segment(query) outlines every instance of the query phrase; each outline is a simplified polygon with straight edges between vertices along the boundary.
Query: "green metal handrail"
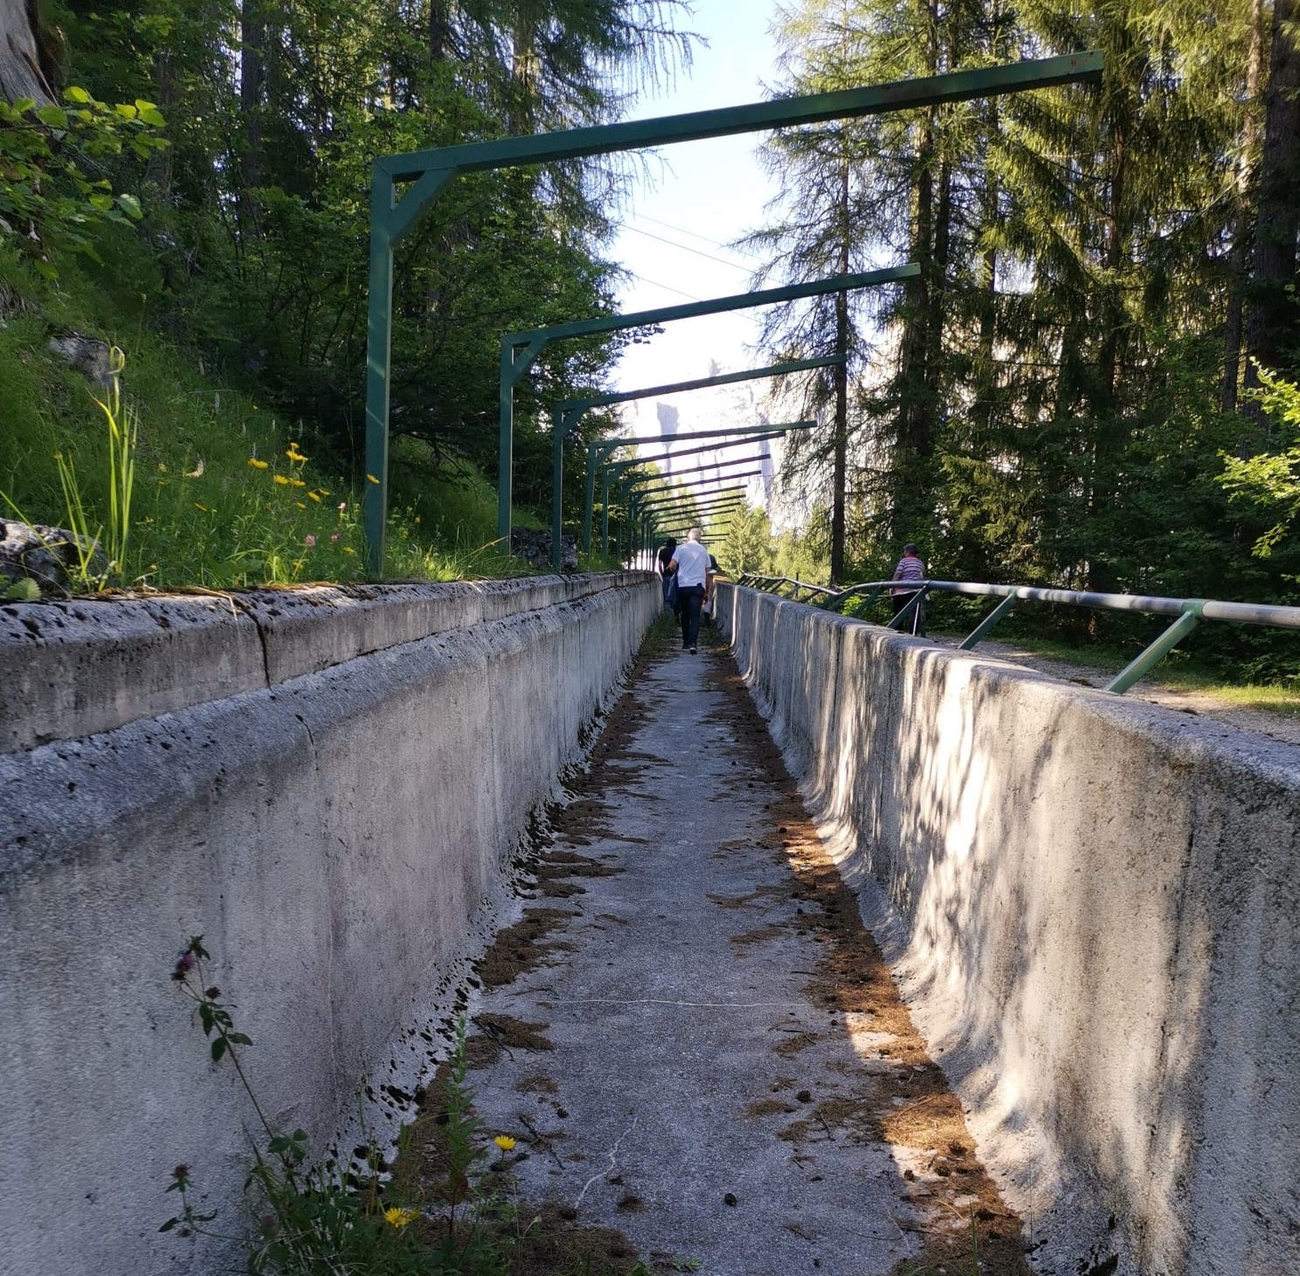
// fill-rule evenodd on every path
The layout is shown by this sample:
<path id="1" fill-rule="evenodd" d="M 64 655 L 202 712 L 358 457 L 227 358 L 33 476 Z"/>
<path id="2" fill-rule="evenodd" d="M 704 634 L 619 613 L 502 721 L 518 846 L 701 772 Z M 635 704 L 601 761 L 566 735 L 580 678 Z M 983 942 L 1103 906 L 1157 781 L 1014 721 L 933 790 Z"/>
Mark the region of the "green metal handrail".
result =
<path id="1" fill-rule="evenodd" d="M 784 586 L 795 586 L 795 601 L 799 589 L 826 596 L 823 608 L 839 610 L 850 597 L 864 596 L 869 602 L 886 591 L 905 587 L 915 594 L 906 608 L 888 622 L 888 627 L 899 626 L 930 592 L 999 598 L 999 603 L 958 646 L 959 650 L 972 650 L 1017 602 L 1047 603 L 1175 617 L 1171 625 L 1108 683 L 1104 690 L 1121 695 L 1155 667 L 1199 623 L 1206 620 L 1300 630 L 1300 607 L 1096 592 L 985 583 L 930 580 L 915 582 L 884 581 L 866 582 L 839 590 L 780 577 L 744 574 L 736 584 L 777 593 Z"/>

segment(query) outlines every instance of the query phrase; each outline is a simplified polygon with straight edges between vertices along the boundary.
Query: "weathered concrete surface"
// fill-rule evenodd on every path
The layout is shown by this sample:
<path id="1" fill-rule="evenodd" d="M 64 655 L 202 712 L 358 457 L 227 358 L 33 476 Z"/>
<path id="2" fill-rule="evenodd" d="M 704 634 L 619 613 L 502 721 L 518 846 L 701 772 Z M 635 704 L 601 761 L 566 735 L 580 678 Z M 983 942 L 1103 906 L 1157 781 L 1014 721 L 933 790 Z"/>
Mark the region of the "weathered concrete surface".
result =
<path id="1" fill-rule="evenodd" d="M 385 617 L 382 590 L 356 604 L 314 606 L 296 660 L 311 671 L 116 727 L 0 757 L 0 1175 L 0 1269 L 109 1276 L 216 1268 L 156 1229 L 176 1200 L 162 1195 L 173 1165 L 188 1162 L 207 1203 L 238 1229 L 249 1111 L 229 1069 L 206 1067 L 206 1045 L 168 978 L 180 946 L 199 933 L 217 961 L 212 974 L 254 1042 L 246 1063 L 263 1104 L 281 1126 L 306 1128 L 318 1149 L 346 1122 L 363 1076 L 373 1096 L 408 1094 L 436 1052 L 428 1027 L 434 1006 L 446 1011 L 465 961 L 489 935 L 513 848 L 660 607 L 656 581 L 630 575 L 571 589 L 561 582 L 450 591 L 460 611 L 420 592 L 433 634 L 386 646 L 379 637 L 413 633 L 414 615 L 399 591 L 395 618 Z M 251 619 L 227 622 L 204 613 L 191 666 L 210 694 L 222 683 L 205 665 L 224 631 L 236 650 L 224 667 L 247 670 L 244 641 L 262 642 Z M 130 608 L 131 623 L 179 637 L 174 652 L 158 637 L 160 666 L 183 671 L 188 602 L 166 623 Z M 72 659 L 103 668 L 69 612 L 61 646 Z M 346 658 L 326 619 L 341 612 L 367 654 Z M 273 622 L 310 605 L 277 596 Z M 270 647 L 291 638 L 266 622 Z"/>
<path id="2" fill-rule="evenodd" d="M 875 956 L 787 778 L 726 654 L 703 650 L 698 658 L 674 652 L 640 671 L 618 712 L 634 702 L 627 738 L 594 764 L 556 824 L 554 870 L 574 864 L 570 881 L 542 875 L 534 917 L 561 917 L 550 961 L 473 998 L 473 1026 L 507 1045 L 484 1052 L 472 1041 L 469 1083 L 487 1132 L 516 1138 L 518 1153 L 502 1160 L 523 1220 L 548 1204 L 580 1226 L 621 1229 L 639 1257 L 658 1271 L 697 1269 L 712 1276 L 771 1276 L 816 1271 L 825 1276 L 879 1276 L 917 1253 L 922 1234 L 959 1262 L 970 1263 L 970 1217 L 1004 1218 L 991 1184 L 962 1152 L 967 1145 L 958 1110 L 910 1029 L 886 972 Z M 1020 1272 L 1014 1226 L 984 1252 L 1002 1273 Z M 953 1122 L 920 1121 L 919 1112 L 940 1113 L 952 1103 Z M 862 937 L 857 969 L 846 947 Z"/>
<path id="3" fill-rule="evenodd" d="M 616 574 L 437 584 L 309 586 L 197 596 L 79 598 L 61 602 L 0 604 L 0 754 L 97 732 L 278 683 L 433 634 L 469 628 L 486 621 L 579 600 L 632 577 Z"/>
<path id="4" fill-rule="evenodd" d="M 1114 1258 L 1120 1276 L 1275 1276 L 1300 1270 L 1300 1184 L 1295 1165 L 1300 1097 L 1300 751 L 997 664 L 749 591 L 722 586 L 718 604 L 738 659 L 809 799 L 836 840 L 844 873 L 861 885 L 864 915 L 893 962 L 914 1013 L 970 1112 L 981 1153 L 1042 1243 L 1034 1259 L 1042 1273 L 1076 1273 Z"/>

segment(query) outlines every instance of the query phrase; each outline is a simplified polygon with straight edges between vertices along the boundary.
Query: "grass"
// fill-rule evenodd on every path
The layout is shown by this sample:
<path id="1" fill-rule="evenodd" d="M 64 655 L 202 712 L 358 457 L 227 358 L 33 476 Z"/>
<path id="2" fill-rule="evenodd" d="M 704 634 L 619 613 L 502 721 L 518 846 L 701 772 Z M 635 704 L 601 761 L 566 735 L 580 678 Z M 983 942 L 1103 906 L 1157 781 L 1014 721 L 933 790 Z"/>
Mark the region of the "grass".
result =
<path id="1" fill-rule="evenodd" d="M 1295 679 L 1282 678 L 1266 681 L 1237 681 L 1225 676 L 1221 669 L 1200 660 L 1193 654 L 1175 650 L 1129 693 L 1138 695 L 1144 686 L 1159 685 L 1179 692 L 1204 694 L 1228 706 L 1269 712 L 1291 717 L 1300 717 L 1300 683 Z M 1074 645 L 1060 640 L 1021 635 L 1000 640 L 996 633 L 988 641 L 995 643 L 1001 641 L 1044 659 L 1096 670 L 1113 677 L 1132 660 L 1137 650 L 1115 646 Z M 960 637 L 965 635 L 954 633 L 944 637 Z"/>
<path id="2" fill-rule="evenodd" d="M 0 244 L 0 399 L 6 410 L 0 437 L 0 490 L 29 521 L 64 527 L 68 508 L 57 456 L 73 469 L 77 497 L 90 529 L 118 526 L 124 551 L 106 584 L 122 587 L 219 589 L 312 581 L 350 582 L 367 576 L 360 512 L 367 476 L 346 479 L 309 427 L 268 410 L 248 388 L 205 373 L 202 359 L 171 344 L 146 326 L 140 315 L 72 268 L 63 273 L 57 288 L 31 275 L 11 249 Z M 447 464 L 417 439 L 393 440 L 388 534 L 383 579 L 437 580 L 522 575 L 531 569 L 502 551 L 496 536 L 496 493 L 483 476 L 466 464 Z M 47 345 L 50 328 L 92 333 L 123 350 L 120 417 L 130 412 L 138 425 L 128 523 L 110 517 L 122 504 L 120 446 L 97 403 L 106 392 L 52 354 Z M 521 525 L 539 521 L 522 510 L 515 519 Z"/>

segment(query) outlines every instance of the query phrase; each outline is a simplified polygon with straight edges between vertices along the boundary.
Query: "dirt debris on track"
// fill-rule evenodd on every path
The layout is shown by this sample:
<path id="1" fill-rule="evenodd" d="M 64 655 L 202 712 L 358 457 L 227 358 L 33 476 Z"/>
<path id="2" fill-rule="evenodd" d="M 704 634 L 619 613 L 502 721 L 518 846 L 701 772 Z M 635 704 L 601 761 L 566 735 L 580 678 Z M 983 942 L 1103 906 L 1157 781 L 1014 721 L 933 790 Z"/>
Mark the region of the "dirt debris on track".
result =
<path id="1" fill-rule="evenodd" d="M 849 892 L 822 847 L 799 794 L 725 647 L 715 636 L 696 657 L 673 649 L 659 626 L 563 803 L 552 812 L 549 844 L 539 848 L 522 920 L 501 933 L 479 968 L 483 988 L 471 1005 L 467 1082 L 487 1140 L 498 1133 L 517 1139 L 516 1151 L 496 1162 L 493 1179 L 515 1199 L 526 1231 L 513 1268 L 518 1274 L 699 1271 L 717 1276 L 766 1276 L 801 1270 L 832 1276 L 1029 1273 L 1020 1225 L 979 1163 L 958 1103 L 915 1029 Z M 434 1085 L 413 1131 L 403 1175 L 436 1185 L 445 1174 L 439 1140 L 439 1088 Z"/>

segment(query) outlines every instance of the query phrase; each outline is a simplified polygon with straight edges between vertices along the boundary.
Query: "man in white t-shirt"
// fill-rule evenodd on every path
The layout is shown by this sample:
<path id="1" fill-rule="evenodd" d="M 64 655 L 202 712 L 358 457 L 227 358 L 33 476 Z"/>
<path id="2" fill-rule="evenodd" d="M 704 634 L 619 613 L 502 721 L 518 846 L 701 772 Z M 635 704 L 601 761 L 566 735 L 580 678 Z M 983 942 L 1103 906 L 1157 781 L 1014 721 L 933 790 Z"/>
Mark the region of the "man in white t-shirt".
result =
<path id="1" fill-rule="evenodd" d="M 701 529 L 693 526 L 687 534 L 687 540 L 676 548 L 670 567 L 676 571 L 678 607 L 682 630 L 683 650 L 696 655 L 702 605 L 709 599 L 710 574 L 708 550 L 700 543 Z"/>

